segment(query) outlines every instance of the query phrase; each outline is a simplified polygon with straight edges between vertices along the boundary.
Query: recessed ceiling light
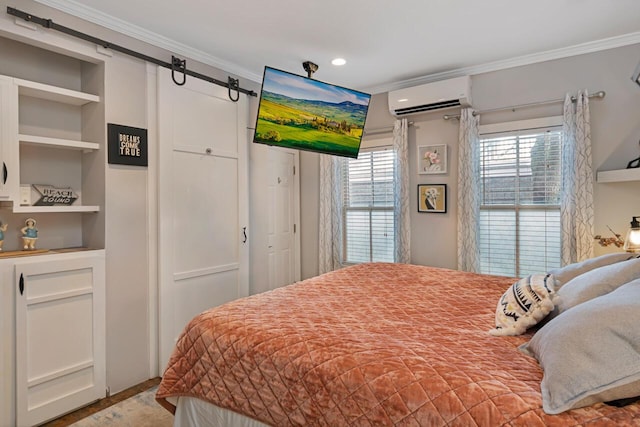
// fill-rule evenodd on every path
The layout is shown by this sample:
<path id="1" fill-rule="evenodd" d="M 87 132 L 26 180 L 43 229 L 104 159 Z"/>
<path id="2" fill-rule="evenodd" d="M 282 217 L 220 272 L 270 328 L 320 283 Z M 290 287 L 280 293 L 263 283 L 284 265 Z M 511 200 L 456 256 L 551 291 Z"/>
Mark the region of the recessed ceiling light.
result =
<path id="1" fill-rule="evenodd" d="M 346 60 L 342 58 L 336 58 L 332 60 L 331 63 L 336 66 L 341 66 L 346 64 Z"/>

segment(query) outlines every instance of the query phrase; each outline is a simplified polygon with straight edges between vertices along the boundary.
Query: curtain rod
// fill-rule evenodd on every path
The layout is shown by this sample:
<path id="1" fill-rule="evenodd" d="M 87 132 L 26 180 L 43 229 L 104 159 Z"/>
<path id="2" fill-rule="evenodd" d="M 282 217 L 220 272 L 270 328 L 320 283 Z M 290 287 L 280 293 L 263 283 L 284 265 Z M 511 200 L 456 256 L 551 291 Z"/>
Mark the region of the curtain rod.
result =
<path id="1" fill-rule="evenodd" d="M 229 92 L 229 98 L 235 102 L 239 98 L 231 96 L 231 92 L 241 92 L 250 96 L 257 96 L 256 92 L 239 87 L 239 80 L 229 76 L 227 82 L 223 81 L 186 69 L 186 61 L 173 56 L 171 63 L 160 60 L 115 44 L 55 23 L 50 19 L 44 19 L 8 6 L 7 9 L 7 14 L 15 16 L 28 22 L 32 22 L 40 25 L 46 28 L 55 30 L 80 39 L 94 43 L 105 48 L 111 49 L 125 54 L 172 70 L 172 78 L 177 85 L 184 85 L 187 75 L 218 85 L 228 88 Z M 174 75 L 175 71 L 183 75 L 182 81 L 177 81 Z"/>
<path id="2" fill-rule="evenodd" d="M 376 128 L 370 129 L 364 129 L 364 136 L 373 135 L 392 132 L 394 128 L 394 126 L 389 126 L 387 127 Z M 407 122 L 408 126 L 411 126 L 415 123 L 411 121 Z"/>
<path id="3" fill-rule="evenodd" d="M 514 110 L 518 109 L 551 104 L 559 103 L 564 102 L 564 99 L 554 99 L 556 100 L 543 101 L 517 105 L 513 106 L 503 107 L 486 110 L 478 111 L 472 111 L 474 116 L 481 114 L 509 110 Z M 599 91 L 587 96 L 590 98 L 596 98 L 601 99 L 605 97 L 606 93 L 605 91 Z M 455 115 L 444 115 L 443 118 L 445 120 L 456 119 L 460 119 L 460 114 Z M 571 102 L 575 103 L 578 99 L 574 96 L 571 97 Z"/>

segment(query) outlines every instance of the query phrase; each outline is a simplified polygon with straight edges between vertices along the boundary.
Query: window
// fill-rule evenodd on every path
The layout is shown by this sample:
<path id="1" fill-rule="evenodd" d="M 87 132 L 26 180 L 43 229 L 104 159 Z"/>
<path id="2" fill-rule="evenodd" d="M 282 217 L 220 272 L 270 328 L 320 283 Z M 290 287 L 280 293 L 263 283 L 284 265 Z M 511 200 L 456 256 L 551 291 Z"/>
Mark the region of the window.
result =
<path id="1" fill-rule="evenodd" d="M 344 263 L 379 262 L 393 262 L 395 257 L 394 218 L 394 174 L 395 152 L 391 149 L 379 149 L 372 151 L 361 150 L 357 159 L 353 159 L 343 162 L 343 169 L 344 197 L 343 201 Z"/>
<path id="2" fill-rule="evenodd" d="M 544 128 L 501 132 L 481 135 L 480 146 L 480 224 L 479 237 L 480 267 L 482 273 L 523 277 L 530 274 L 544 272 L 561 264 L 561 229 L 560 206 L 561 176 L 561 126 Z"/>

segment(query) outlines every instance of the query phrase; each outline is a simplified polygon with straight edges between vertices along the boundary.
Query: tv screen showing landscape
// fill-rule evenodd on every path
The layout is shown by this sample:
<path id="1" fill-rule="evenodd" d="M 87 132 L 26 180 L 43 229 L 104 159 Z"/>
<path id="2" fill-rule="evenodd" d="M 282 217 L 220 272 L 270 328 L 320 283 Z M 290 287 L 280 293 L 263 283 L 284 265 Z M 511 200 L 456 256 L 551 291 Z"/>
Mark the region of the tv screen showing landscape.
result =
<path id="1" fill-rule="evenodd" d="M 265 67 L 262 88 L 254 137 L 254 142 L 258 143 L 356 158 L 358 154 L 370 100 L 370 95 L 357 91 L 329 84 L 269 67 Z"/>

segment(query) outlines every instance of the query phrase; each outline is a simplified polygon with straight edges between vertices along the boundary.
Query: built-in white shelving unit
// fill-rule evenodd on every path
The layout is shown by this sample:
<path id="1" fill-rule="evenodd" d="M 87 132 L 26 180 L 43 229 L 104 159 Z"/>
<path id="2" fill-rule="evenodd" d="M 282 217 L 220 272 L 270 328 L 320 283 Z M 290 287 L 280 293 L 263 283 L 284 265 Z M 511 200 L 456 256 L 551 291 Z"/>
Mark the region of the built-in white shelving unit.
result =
<path id="1" fill-rule="evenodd" d="M 597 182 L 600 183 L 628 182 L 631 181 L 640 181 L 640 168 L 631 168 L 629 169 L 612 170 L 606 171 L 601 171 L 597 172 Z"/>
<path id="2" fill-rule="evenodd" d="M 24 96 L 68 105 L 79 108 L 87 104 L 100 102 L 100 97 L 96 95 L 37 82 L 14 78 L 14 83 L 17 87 L 20 103 Z M 100 149 L 100 144 L 78 139 L 71 139 L 20 133 L 17 136 L 20 148 L 27 146 L 55 149 L 72 150 L 79 150 L 86 154 Z M 13 213 L 85 213 L 100 212 L 100 207 L 96 205 L 87 206 L 82 204 L 67 206 L 58 205 L 54 206 L 22 206 L 14 202 Z M 30 177 L 21 172 L 21 184 L 30 184 L 38 182 L 30 182 Z M 23 161 L 21 156 L 18 165 Z"/>
<path id="3" fill-rule="evenodd" d="M 58 47 L 53 52 L 0 36 L 2 47 L 0 66 L 0 221 L 7 225 L 0 261 L 0 426 L 25 426 L 38 425 L 104 397 L 106 388 L 105 295 L 105 226 L 104 221 L 106 149 L 104 90 L 105 68 L 101 60 L 91 61 Z M 72 205 L 35 206 L 40 185 L 72 190 L 78 197 Z M 21 229 L 29 219 L 35 220 L 38 231 L 35 250 L 26 248 Z M 46 71 L 40 66 L 46 62 Z"/>

